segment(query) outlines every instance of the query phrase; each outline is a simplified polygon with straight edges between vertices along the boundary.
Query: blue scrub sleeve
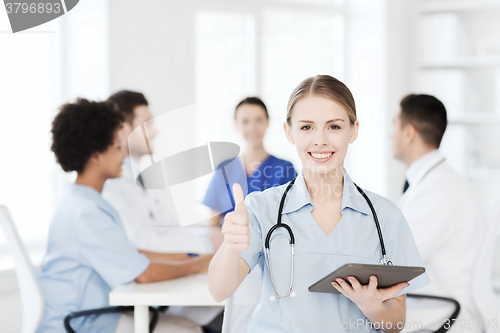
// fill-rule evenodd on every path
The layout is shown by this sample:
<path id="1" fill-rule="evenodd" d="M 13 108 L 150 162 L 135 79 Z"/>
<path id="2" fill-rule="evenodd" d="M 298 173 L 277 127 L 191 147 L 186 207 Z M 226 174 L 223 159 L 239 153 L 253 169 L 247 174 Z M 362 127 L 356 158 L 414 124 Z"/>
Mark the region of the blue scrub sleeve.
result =
<path id="1" fill-rule="evenodd" d="M 230 193 L 223 174 L 221 169 L 217 169 L 214 173 L 206 193 L 202 202 L 204 205 L 218 212 L 223 213 L 227 211 L 232 209 L 234 205 L 232 198 L 229 194 Z"/>
<path id="2" fill-rule="evenodd" d="M 398 212 L 389 232 L 384 234 L 384 240 L 386 247 L 386 251 L 388 255 L 388 260 L 392 261 L 393 265 L 412 266 L 416 266 L 423 267 L 423 263 L 421 258 L 410 228 L 402 212 L 396 208 Z M 426 272 L 408 282 L 411 284 L 393 297 L 397 297 L 412 291 L 423 287 L 429 284 L 430 282 L 428 275 Z"/>
<path id="3" fill-rule="evenodd" d="M 251 272 L 258 262 L 264 259 L 263 245 L 262 240 L 262 233 L 259 221 L 258 221 L 253 208 L 257 204 L 257 200 L 256 196 L 262 192 L 254 192 L 249 194 L 248 194 L 244 201 L 246 206 L 250 221 L 249 229 L 250 237 L 249 246 L 246 250 L 241 251 L 240 256 L 249 266 Z"/>
<path id="4" fill-rule="evenodd" d="M 78 231 L 79 248 L 80 253 L 87 265 L 93 268 L 111 288 L 131 282 L 145 271 L 148 267 L 150 263 L 149 259 L 143 254 L 139 253 L 132 243 L 128 239 L 122 226 L 109 215 L 97 208 L 93 208 L 85 211 L 79 222 Z"/>

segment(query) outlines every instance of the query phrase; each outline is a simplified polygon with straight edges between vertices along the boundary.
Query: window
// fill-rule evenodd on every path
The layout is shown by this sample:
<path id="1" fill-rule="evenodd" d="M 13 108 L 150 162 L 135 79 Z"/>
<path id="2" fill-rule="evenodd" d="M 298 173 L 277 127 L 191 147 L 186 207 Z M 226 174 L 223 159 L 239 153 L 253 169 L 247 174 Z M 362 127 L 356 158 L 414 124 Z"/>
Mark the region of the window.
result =
<path id="1" fill-rule="evenodd" d="M 35 264 L 39 263 L 44 254 L 49 223 L 61 192 L 66 182 L 74 180 L 75 174 L 65 174 L 56 163 L 54 155 L 50 150 L 51 140 L 51 123 L 60 105 L 67 101 L 73 101 L 77 96 L 92 99 L 106 99 L 109 93 L 109 77 L 107 29 L 107 1 L 91 0 L 78 3 L 78 11 L 72 11 L 57 19 L 24 32 L 0 34 L 2 49 L 0 53 L 0 90 L 2 94 L 0 101 L 0 151 L 2 155 L 0 170 L 0 205 L 8 206 L 21 237 L 30 253 Z M 0 269 L 13 268 L 13 260 L 9 259 L 4 236 L 0 231 Z M 0 10 L 0 31 L 10 31 L 10 26 L 6 12 Z"/>
<path id="2" fill-rule="evenodd" d="M 54 30 L 56 25 L 52 22 L 17 34 L 6 33 L 0 35 L 2 50 L 0 54 L 0 72 L 2 76 L 0 87 L 2 94 L 0 101 L 1 118 L 0 125 L 0 141 L 2 156 L 0 179 L 0 204 L 8 207 L 23 240 L 39 248 L 43 247 L 43 241 L 46 237 L 48 230 L 47 226 L 51 216 L 54 204 L 54 184 L 52 176 L 55 169 L 55 161 L 50 149 L 50 132 L 51 122 L 58 99 L 58 66 L 59 34 Z M 7 16 L 2 10 L 1 30 L 9 32 L 10 28 Z M 1 254 L 7 254 L 4 236 L 0 231 Z"/>
<path id="3" fill-rule="evenodd" d="M 268 107 L 270 123 L 265 140 L 270 153 L 290 160 L 299 168 L 300 162 L 294 151 L 294 147 L 284 137 L 281 125 L 285 119 L 286 107 L 290 93 L 305 78 L 319 73 L 331 75 L 343 79 L 343 23 L 339 1 L 320 0 L 312 2 L 276 0 L 272 1 L 255 1 L 247 8 L 241 3 L 235 4 L 233 9 L 225 2 L 223 7 L 212 1 L 212 7 L 201 4 L 202 8 L 195 15 L 195 69 L 196 103 L 203 125 L 203 133 L 208 141 L 232 141 L 243 147 L 244 143 L 236 131 L 234 125 L 234 108 L 239 101 L 248 96 L 256 95 L 262 98 Z"/>

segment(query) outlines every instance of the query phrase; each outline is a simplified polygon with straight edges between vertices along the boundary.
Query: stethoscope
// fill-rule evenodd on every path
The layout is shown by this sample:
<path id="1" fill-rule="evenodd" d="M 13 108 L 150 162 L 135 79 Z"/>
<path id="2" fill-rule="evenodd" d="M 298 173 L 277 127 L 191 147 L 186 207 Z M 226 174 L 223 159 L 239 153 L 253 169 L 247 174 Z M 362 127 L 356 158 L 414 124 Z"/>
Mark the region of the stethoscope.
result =
<path id="1" fill-rule="evenodd" d="M 265 247 L 272 286 L 277 296 L 270 296 L 270 300 L 274 301 L 277 299 L 284 299 L 290 297 L 295 297 L 296 293 L 292 291 L 294 268 L 294 256 L 295 252 L 294 248 L 295 240 L 291 227 L 286 224 L 281 222 L 283 208 L 286 196 L 288 192 L 294 183 L 296 178 L 290 182 L 290 183 L 285 190 L 280 203 L 278 214 L 278 221 L 269 231 L 266 237 L 265 243 Z M 273 277 L 271 260 L 270 249 L 270 239 L 273 231 L 281 227 L 285 228 L 288 232 L 290 237 L 291 253 L 291 276 L 289 288 L 286 295 L 282 296 L 279 294 L 276 288 Z M 392 262 L 387 260 L 386 252 L 382 234 L 377 215 L 373 206 L 370 200 L 363 190 L 354 183 L 353 183 L 357 189 L 367 202 L 372 212 L 376 226 L 381 247 L 382 256 L 379 262 L 382 265 L 392 265 Z"/>

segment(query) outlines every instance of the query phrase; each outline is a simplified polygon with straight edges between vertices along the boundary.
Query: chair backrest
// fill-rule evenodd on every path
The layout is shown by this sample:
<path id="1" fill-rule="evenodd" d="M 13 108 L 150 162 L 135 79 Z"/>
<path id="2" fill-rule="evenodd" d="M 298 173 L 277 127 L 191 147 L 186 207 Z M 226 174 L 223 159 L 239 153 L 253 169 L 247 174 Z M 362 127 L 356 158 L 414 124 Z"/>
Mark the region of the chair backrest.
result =
<path id="1" fill-rule="evenodd" d="M 21 297 L 22 309 L 22 333 L 32 333 L 36 332 L 42 318 L 44 309 L 44 304 L 43 295 L 37 281 L 34 268 L 27 254 L 27 252 L 22 242 L 9 212 L 5 206 L 0 206 L 0 226 L 6 238 L 10 254 L 15 259 L 16 273 Z"/>
<path id="2" fill-rule="evenodd" d="M 488 223 L 486 237 L 484 240 L 480 253 L 477 260 L 473 277 L 473 292 L 474 300 L 482 318 L 484 319 L 498 318 L 498 312 L 500 309 L 496 309 L 495 293 L 492 287 L 492 272 L 493 252 L 500 225 L 500 203 L 498 203 Z M 490 328 L 487 332 L 492 332 Z"/>
<path id="3" fill-rule="evenodd" d="M 226 302 L 224 312 L 222 333 L 242 333 L 247 332 L 250 318 L 255 308 L 259 303 L 261 295 L 261 279 L 262 271 L 257 264 L 252 271 L 248 274 L 235 292 Z"/>

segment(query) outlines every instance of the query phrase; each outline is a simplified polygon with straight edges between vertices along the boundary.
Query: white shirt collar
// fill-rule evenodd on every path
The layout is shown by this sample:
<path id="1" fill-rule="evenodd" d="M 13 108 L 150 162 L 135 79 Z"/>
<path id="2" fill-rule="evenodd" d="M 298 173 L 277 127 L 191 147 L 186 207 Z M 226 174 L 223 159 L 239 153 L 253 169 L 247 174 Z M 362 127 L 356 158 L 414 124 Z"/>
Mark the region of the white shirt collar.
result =
<path id="1" fill-rule="evenodd" d="M 438 151 L 440 150 L 436 149 L 420 157 L 412 163 L 406 172 L 406 178 L 409 184 L 415 184 L 422 180 L 422 178 L 426 175 L 428 171 L 432 168 L 438 163 L 444 159 L 443 155 Z"/>
<path id="2" fill-rule="evenodd" d="M 356 188 L 348 173 L 343 168 L 343 184 L 342 207 L 341 206 L 342 211 L 347 207 L 365 214 L 368 215 L 373 215 L 366 201 L 360 192 Z M 282 214 L 285 214 L 293 212 L 308 204 L 313 205 L 309 192 L 306 185 L 302 170 L 298 174 L 294 183 L 287 195 L 287 199 L 283 209 Z"/>

